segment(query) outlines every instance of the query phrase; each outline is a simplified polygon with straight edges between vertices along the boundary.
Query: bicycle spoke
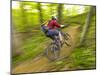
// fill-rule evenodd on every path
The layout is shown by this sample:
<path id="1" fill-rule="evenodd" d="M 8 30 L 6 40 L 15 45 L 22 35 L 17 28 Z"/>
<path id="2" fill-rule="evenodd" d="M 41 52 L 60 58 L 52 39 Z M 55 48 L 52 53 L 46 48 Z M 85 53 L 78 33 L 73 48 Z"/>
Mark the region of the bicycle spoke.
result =
<path id="1" fill-rule="evenodd" d="M 71 46 L 72 45 L 72 41 L 71 36 L 67 33 L 65 33 L 64 36 L 64 41 L 67 46 Z"/>

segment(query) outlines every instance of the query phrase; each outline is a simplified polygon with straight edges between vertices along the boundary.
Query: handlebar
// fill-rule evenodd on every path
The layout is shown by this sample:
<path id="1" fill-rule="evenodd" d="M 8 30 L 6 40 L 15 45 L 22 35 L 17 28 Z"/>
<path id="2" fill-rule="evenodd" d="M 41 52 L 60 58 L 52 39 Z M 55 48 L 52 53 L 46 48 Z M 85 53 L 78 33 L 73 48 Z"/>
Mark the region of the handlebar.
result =
<path id="1" fill-rule="evenodd" d="M 65 25 L 61 25 L 61 29 L 69 26 L 69 24 Z"/>

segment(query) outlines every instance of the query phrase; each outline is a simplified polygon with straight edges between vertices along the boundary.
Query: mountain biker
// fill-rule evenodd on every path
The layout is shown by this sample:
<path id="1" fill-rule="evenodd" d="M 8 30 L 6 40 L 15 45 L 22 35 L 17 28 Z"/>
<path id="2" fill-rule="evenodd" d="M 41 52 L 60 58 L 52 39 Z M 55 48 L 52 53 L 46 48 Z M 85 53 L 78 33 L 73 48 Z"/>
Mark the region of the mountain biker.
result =
<path id="1" fill-rule="evenodd" d="M 59 29 L 61 26 L 62 25 L 58 24 L 57 19 L 55 16 L 52 16 L 52 18 L 48 23 L 47 22 L 43 24 L 42 26 L 41 24 L 42 31 L 47 35 L 45 36 L 49 37 L 54 40 L 55 38 L 55 36 L 60 36 L 60 42 L 62 40 L 61 37 L 61 33 L 60 35 Z M 47 23 L 47 26 L 45 24 Z"/>

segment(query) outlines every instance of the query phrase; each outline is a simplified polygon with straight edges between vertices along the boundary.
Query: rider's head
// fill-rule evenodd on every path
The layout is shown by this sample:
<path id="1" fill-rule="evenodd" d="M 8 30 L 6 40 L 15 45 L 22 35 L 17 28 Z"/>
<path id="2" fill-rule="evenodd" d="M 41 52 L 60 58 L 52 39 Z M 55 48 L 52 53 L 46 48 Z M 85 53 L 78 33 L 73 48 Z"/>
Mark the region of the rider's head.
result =
<path id="1" fill-rule="evenodd" d="M 52 16 L 52 20 L 57 20 L 57 17 L 56 16 Z"/>

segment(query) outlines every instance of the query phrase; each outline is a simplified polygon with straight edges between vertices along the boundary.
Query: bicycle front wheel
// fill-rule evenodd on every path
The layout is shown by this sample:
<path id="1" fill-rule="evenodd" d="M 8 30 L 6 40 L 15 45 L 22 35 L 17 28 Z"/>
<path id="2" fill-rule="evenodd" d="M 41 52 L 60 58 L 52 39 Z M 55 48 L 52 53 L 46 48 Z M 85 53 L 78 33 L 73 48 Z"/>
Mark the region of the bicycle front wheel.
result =
<path id="1" fill-rule="evenodd" d="M 59 58 L 60 53 L 60 49 L 59 48 L 56 44 L 52 43 L 53 44 L 50 44 L 48 48 L 46 50 L 46 55 L 48 59 L 53 60 L 57 60 L 55 59 Z"/>
<path id="2" fill-rule="evenodd" d="M 65 33 L 64 36 L 64 41 L 67 46 L 72 46 L 72 39 L 70 35 L 71 34 Z"/>

